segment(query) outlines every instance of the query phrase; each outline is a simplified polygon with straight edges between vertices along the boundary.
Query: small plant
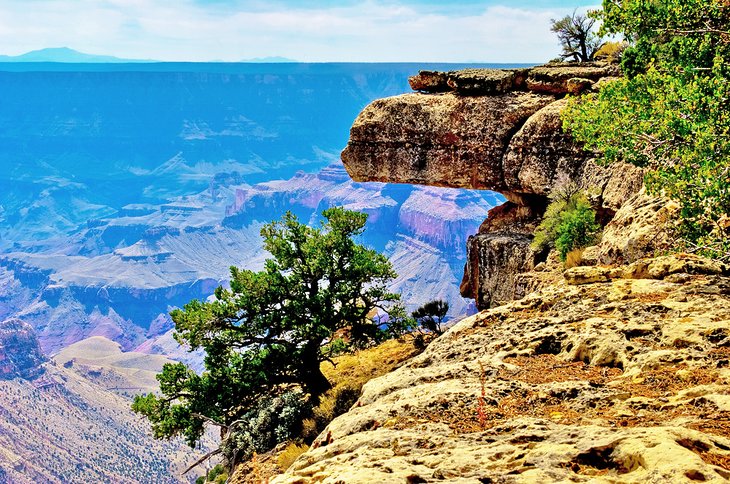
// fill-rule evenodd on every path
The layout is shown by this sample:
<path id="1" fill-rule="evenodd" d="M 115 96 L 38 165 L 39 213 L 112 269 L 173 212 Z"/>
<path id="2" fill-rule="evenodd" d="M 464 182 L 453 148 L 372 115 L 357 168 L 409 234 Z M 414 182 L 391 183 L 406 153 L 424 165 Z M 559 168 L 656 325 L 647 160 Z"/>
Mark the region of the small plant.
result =
<path id="1" fill-rule="evenodd" d="M 294 442 L 290 442 L 287 446 L 277 457 L 277 465 L 281 471 L 286 471 L 298 457 L 310 448 L 305 444 L 298 444 Z"/>
<path id="2" fill-rule="evenodd" d="M 565 267 L 570 268 L 575 267 L 581 265 L 582 261 L 582 258 L 584 251 L 583 247 L 579 249 L 574 249 L 568 253 L 565 262 Z"/>
<path id="3" fill-rule="evenodd" d="M 342 383 L 325 393 L 321 399 L 319 404 L 313 411 L 313 417 L 319 430 L 324 429 L 334 418 L 347 412 L 355 403 L 360 395 L 361 385 L 355 385 L 347 383 Z"/>
<path id="4" fill-rule="evenodd" d="M 482 429 L 486 428 L 488 421 L 486 409 L 486 373 L 483 365 L 481 361 L 479 361 L 480 375 L 479 373 L 480 385 L 480 395 L 477 402 L 477 409 L 479 424 Z"/>
<path id="5" fill-rule="evenodd" d="M 209 482 L 221 484 L 226 482 L 228 478 L 228 473 L 222 464 L 217 464 L 212 468 L 208 471 L 207 475 L 198 477 L 195 482 L 197 484 L 204 484 L 207 482 Z"/>
<path id="6" fill-rule="evenodd" d="M 449 308 L 449 304 L 442 300 L 433 300 L 416 309 L 411 315 L 419 327 L 437 335 L 441 335 L 444 331 L 442 326 L 445 321 Z"/>
<path id="7" fill-rule="evenodd" d="M 569 205 L 562 214 L 561 221 L 557 228 L 555 246 L 560 256 L 561 260 L 565 262 L 568 254 L 573 250 L 583 248 L 593 243 L 600 228 L 600 226 L 595 222 L 596 214 L 585 198 L 580 198 Z"/>
<path id="8" fill-rule="evenodd" d="M 568 254 L 572 251 L 586 247 L 594 243 L 600 230 L 600 225 L 595 221 L 596 213 L 591 206 L 586 196 L 579 190 L 575 184 L 568 183 L 558 185 L 551 195 L 551 202 L 547 208 L 542 221 L 536 230 L 532 245 L 534 251 L 543 251 L 550 248 L 556 248 L 562 261 L 566 262 Z"/>
<path id="9" fill-rule="evenodd" d="M 303 418 L 311 412 L 311 408 L 303 393 L 296 391 L 292 391 L 283 394 L 282 396 L 261 401 L 258 406 L 231 425 L 227 436 L 222 443 L 222 452 L 227 461 L 233 463 L 249 460 L 255 453 L 265 452 L 273 448 L 279 443 L 294 439 L 300 435 Z"/>
<path id="10" fill-rule="evenodd" d="M 624 52 L 630 44 L 624 41 L 619 42 L 615 41 L 610 41 L 603 44 L 594 55 L 595 60 L 602 60 L 611 64 L 620 64 Z"/>

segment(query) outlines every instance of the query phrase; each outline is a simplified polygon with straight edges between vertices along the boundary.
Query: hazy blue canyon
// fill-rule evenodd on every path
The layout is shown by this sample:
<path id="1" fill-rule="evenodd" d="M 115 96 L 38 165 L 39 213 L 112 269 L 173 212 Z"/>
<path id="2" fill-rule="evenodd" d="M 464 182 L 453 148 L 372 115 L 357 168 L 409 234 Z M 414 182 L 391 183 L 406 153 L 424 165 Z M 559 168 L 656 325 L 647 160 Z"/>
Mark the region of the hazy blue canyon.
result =
<path id="1" fill-rule="evenodd" d="M 258 233 L 262 224 L 278 218 L 288 209 L 314 224 L 321 209 L 338 204 L 371 214 L 364 242 L 387 253 L 400 276 L 393 285 L 411 307 L 434 298 L 448 299 L 454 315 L 468 313 L 470 302 L 460 298 L 458 288 L 464 263 L 464 243 L 500 199 L 498 194 L 384 184 L 352 183 L 338 159 L 347 141 L 349 126 L 362 108 L 373 99 L 408 92 L 407 77 L 424 68 L 454 69 L 455 65 L 361 64 L 130 64 L 117 65 L 4 64 L 0 70 L 0 319 L 17 318 L 35 327 L 43 351 L 50 355 L 73 343 L 92 336 L 104 336 L 120 343 L 124 349 L 188 358 L 172 339 L 168 310 L 193 298 L 207 298 L 216 286 L 226 281 L 230 264 L 258 269 L 265 258 Z"/>

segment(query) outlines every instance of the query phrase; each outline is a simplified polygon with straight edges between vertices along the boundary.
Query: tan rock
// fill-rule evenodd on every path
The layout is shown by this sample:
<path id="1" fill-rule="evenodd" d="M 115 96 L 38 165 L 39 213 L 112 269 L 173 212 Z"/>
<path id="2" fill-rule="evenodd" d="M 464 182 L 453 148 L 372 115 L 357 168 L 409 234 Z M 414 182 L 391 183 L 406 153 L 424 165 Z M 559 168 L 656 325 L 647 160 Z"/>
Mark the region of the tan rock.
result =
<path id="1" fill-rule="evenodd" d="M 421 70 L 417 75 L 409 77 L 409 86 L 415 91 L 433 93 L 449 92 L 452 88 L 447 84 L 449 73 L 445 72 Z"/>
<path id="2" fill-rule="evenodd" d="M 726 275 L 730 274 L 730 267 L 722 262 L 688 254 L 673 254 L 649 259 L 644 259 L 634 262 L 624 269 L 624 277 L 638 279 L 642 278 L 655 279 L 664 279 L 672 275 L 680 274 L 691 275 Z M 679 282 L 686 282 L 687 278 L 683 277 Z"/>
<path id="3" fill-rule="evenodd" d="M 730 293 L 712 289 L 730 286 L 730 278 L 717 275 L 714 283 L 697 276 L 682 285 L 654 279 L 616 280 L 607 283 L 554 287 L 461 321 L 410 362 L 394 372 L 367 383 L 357 404 L 346 414 L 334 420 L 318 440 L 321 445 L 303 454 L 277 482 L 428 482 L 445 479 L 451 482 L 626 482 L 726 482 L 730 477 L 730 440 L 722 415 L 730 405 L 726 345 L 730 345 Z"/>
<path id="4" fill-rule="evenodd" d="M 494 95 L 509 92 L 514 90 L 516 81 L 519 73 L 513 70 L 491 69 L 480 69 L 476 68 L 456 71 L 449 73 L 447 84 L 456 92 L 461 95 L 475 96 L 484 95 Z"/>
<path id="5" fill-rule="evenodd" d="M 571 78 L 566 81 L 566 89 L 568 94 L 574 95 L 578 95 L 582 93 L 591 89 L 595 82 L 589 79 L 577 78 Z"/>
<path id="6" fill-rule="evenodd" d="M 672 225 L 677 216 L 679 207 L 675 202 L 648 196 L 643 192 L 629 199 L 616 213 L 615 217 L 604 229 L 602 239 L 599 245 L 599 261 L 607 264 L 627 262 L 669 251 L 676 247 L 672 235 Z"/>
<path id="7" fill-rule="evenodd" d="M 564 63 L 562 64 L 549 64 L 532 68 L 529 73 L 526 83 L 528 90 L 535 92 L 546 93 L 557 95 L 562 95 L 570 92 L 570 81 L 577 78 L 595 82 L 602 78 L 609 77 L 616 77 L 619 73 L 618 67 L 605 64 L 595 63 L 572 64 Z"/>
<path id="8" fill-rule="evenodd" d="M 526 93 L 511 93 L 499 96 L 483 97 L 462 97 L 450 93 L 441 95 L 410 94 L 374 101 L 360 114 L 351 129 L 349 143 L 341 156 L 351 177 L 357 181 L 381 181 L 465 188 L 476 188 L 505 191 L 502 169 L 502 156 L 512 134 L 534 113 L 551 102 L 552 97 Z"/>
<path id="9" fill-rule="evenodd" d="M 559 178 L 576 179 L 584 163 L 589 156 L 570 136 L 563 132 L 560 114 L 567 102 L 562 100 L 550 104 L 531 116 L 522 127 L 512 138 L 504 156 L 503 167 L 506 188 L 512 192 L 527 193 L 547 196 Z"/>
<path id="10" fill-rule="evenodd" d="M 579 266 L 565 270 L 564 275 L 565 279 L 568 284 L 575 285 L 589 284 L 599 282 L 607 282 L 611 280 L 611 269 L 602 267 L 588 266 Z"/>

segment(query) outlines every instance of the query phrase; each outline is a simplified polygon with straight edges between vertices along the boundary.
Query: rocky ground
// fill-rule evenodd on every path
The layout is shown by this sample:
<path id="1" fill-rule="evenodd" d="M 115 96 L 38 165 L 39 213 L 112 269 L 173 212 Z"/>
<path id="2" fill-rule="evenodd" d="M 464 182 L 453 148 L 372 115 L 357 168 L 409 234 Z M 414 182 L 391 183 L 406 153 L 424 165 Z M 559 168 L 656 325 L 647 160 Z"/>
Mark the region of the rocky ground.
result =
<path id="1" fill-rule="evenodd" d="M 357 404 L 346 414 L 334 420 L 305 454 L 273 482 L 484 482 L 726 482 L 730 477 L 730 268 L 690 256 L 666 256 L 617 268 L 581 267 L 570 269 L 561 277 L 562 268 L 555 262 L 542 267 L 545 280 L 552 274 L 556 283 L 517 301 L 463 320 L 402 368 L 367 383 Z"/>

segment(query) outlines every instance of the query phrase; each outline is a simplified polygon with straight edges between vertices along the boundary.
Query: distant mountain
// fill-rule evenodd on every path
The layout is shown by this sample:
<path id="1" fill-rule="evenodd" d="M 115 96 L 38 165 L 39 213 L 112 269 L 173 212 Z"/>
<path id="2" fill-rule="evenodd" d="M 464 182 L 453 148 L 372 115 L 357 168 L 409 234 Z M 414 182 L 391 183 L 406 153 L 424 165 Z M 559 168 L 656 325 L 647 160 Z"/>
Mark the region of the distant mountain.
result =
<path id="1" fill-rule="evenodd" d="M 278 56 L 268 56 L 266 57 L 259 57 L 248 59 L 244 59 L 240 62 L 251 63 L 295 63 L 299 61 L 289 58 Z"/>
<path id="2" fill-rule="evenodd" d="M 180 348 L 170 334 L 169 310 L 194 298 L 205 299 L 228 278 L 230 264 L 259 270 L 265 257 L 259 233 L 262 223 L 278 219 L 288 209 L 307 222 L 316 222 L 321 209 L 338 204 L 370 214 L 365 242 L 391 258 L 400 277 L 393 285 L 412 309 L 432 298 L 448 300 L 454 315 L 470 312 L 469 303 L 459 296 L 459 283 L 465 262 L 462 249 L 466 236 L 475 233 L 490 208 L 502 202 L 489 193 L 414 188 L 405 185 L 357 184 L 350 179 L 337 159 L 358 112 L 373 99 L 409 91 L 407 78 L 420 68 L 451 70 L 459 67 L 400 64 L 141 64 L 131 68 L 118 64 L 46 64 L 43 69 L 18 71 L 0 67 L 3 107 L 0 111 L 0 281 L 0 320 L 19 318 L 35 328 L 42 350 L 49 356 L 80 340 L 101 335 L 122 345 L 122 349 L 156 353 L 193 363 L 200 359 Z"/>
<path id="3" fill-rule="evenodd" d="M 20 55 L 14 56 L 0 55 L 0 62 L 49 62 L 72 63 L 125 63 L 148 62 L 156 62 L 151 60 L 125 59 L 119 58 L 112 56 L 87 54 L 65 47 L 58 48 L 48 48 L 31 51 Z"/>

